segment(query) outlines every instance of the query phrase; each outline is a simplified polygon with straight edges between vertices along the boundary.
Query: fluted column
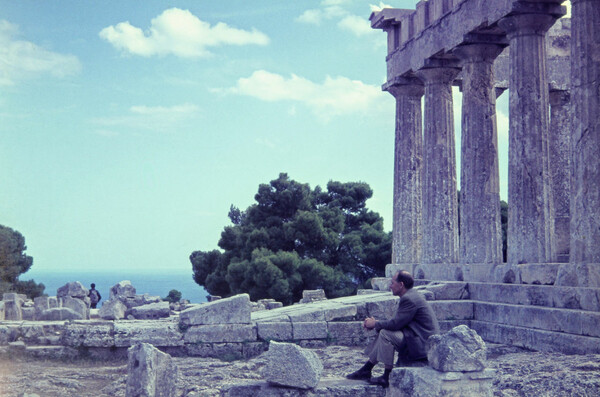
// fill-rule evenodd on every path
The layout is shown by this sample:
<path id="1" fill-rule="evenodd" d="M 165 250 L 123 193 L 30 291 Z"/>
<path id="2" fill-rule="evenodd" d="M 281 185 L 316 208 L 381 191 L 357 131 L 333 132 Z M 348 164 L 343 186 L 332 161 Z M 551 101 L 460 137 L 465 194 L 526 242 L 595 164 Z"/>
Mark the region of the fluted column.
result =
<path id="1" fill-rule="evenodd" d="M 493 63 L 504 47 L 496 44 L 471 44 L 458 47 L 454 52 L 462 61 L 463 74 L 462 87 L 461 177 L 460 208 L 460 263 L 502 263 L 502 235 L 500 213 L 498 146 L 496 118 L 496 96 L 494 86 Z"/>
<path id="2" fill-rule="evenodd" d="M 420 263 L 422 234 L 421 227 L 422 205 L 422 159 L 423 141 L 421 99 L 424 89 L 422 83 L 416 81 L 390 85 L 384 88 L 396 98 L 395 150 L 394 163 L 393 231 L 392 254 L 392 263 Z"/>
<path id="3" fill-rule="evenodd" d="M 508 33 L 510 44 L 509 110 L 510 114 L 509 135 L 509 155 L 508 196 L 509 202 L 507 259 L 509 263 L 544 263 L 552 260 L 553 223 L 549 166 L 548 140 L 549 106 L 548 82 L 546 74 L 546 51 L 544 35 L 554 22 L 556 17 L 548 14 L 527 13 L 510 16 L 500 21 L 498 25 Z"/>
<path id="4" fill-rule="evenodd" d="M 574 108 L 572 144 L 573 177 L 572 184 L 570 262 L 575 263 L 600 263 L 600 62 L 600 0 L 572 0 L 571 79 L 571 91 Z"/>
<path id="5" fill-rule="evenodd" d="M 570 210 L 571 176 L 570 145 L 571 131 L 570 120 L 571 116 L 570 95 L 568 91 L 554 90 L 549 92 L 549 96 L 551 109 L 550 114 L 549 143 L 550 167 L 552 183 L 552 195 L 554 211 L 555 258 L 556 262 L 568 262 L 569 258 L 570 232 Z"/>
<path id="6" fill-rule="evenodd" d="M 422 263 L 458 263 L 458 212 L 456 174 L 455 143 L 453 117 L 452 83 L 460 70 L 459 68 L 438 68 L 422 69 L 416 73 L 425 84 L 424 151 L 423 198 L 423 243 Z"/>

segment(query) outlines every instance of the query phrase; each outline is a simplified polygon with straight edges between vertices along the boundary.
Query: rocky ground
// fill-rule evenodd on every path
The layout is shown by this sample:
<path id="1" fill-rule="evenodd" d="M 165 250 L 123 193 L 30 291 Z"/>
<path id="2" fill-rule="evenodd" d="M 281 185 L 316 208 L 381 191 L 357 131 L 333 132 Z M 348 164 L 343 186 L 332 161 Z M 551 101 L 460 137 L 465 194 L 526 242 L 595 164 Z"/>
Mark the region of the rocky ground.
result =
<path id="1" fill-rule="evenodd" d="M 125 397 L 126 371 L 126 362 L 120 361 L 99 363 L 87 360 L 65 361 L 51 361 L 3 358 L 0 361 L 0 396 L 13 397 L 89 396 L 100 397 Z M 494 383 L 494 394 L 501 397 L 524 396 L 600 396 L 600 355 L 589 355 L 571 356 L 554 353 L 528 353 L 521 352 L 496 355 L 489 358 L 489 366 L 499 370 Z M 228 385 L 251 379 L 260 379 L 260 369 L 265 363 L 263 357 L 259 356 L 250 360 L 228 362 L 206 358 L 175 358 L 179 371 L 179 395 L 185 397 L 205 397 L 220 396 L 220 391 Z M 358 368 L 364 360 L 360 349 L 336 346 L 315 350 L 321 358 L 325 367 L 323 378 L 341 377 L 346 373 Z"/>

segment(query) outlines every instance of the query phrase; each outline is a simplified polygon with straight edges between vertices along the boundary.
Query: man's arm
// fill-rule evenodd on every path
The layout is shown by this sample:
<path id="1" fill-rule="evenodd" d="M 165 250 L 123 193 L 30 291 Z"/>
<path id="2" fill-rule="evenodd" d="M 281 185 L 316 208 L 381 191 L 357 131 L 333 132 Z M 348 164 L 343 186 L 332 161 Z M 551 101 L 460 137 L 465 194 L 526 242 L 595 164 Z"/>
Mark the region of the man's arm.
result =
<path id="1" fill-rule="evenodd" d="M 417 311 L 417 307 L 412 300 L 401 298 L 398 309 L 396 313 L 395 317 L 389 320 L 377 321 L 373 327 L 378 331 L 384 329 L 394 331 L 400 330 L 410 323 L 413 319 Z"/>

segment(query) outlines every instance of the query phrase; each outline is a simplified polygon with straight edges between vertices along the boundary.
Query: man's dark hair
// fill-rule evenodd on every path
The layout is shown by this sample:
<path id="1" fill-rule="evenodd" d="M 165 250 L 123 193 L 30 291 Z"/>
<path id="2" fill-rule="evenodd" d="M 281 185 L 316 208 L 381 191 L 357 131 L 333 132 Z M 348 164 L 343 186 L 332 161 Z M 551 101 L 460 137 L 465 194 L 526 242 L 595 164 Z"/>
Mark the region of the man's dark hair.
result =
<path id="1" fill-rule="evenodd" d="M 91 283 L 91 288 L 95 288 L 95 283 Z"/>
<path id="2" fill-rule="evenodd" d="M 412 288 L 414 284 L 414 280 L 412 276 L 408 271 L 402 270 L 403 271 L 399 271 L 397 275 L 396 282 L 401 282 L 403 283 L 405 288 L 408 290 Z"/>

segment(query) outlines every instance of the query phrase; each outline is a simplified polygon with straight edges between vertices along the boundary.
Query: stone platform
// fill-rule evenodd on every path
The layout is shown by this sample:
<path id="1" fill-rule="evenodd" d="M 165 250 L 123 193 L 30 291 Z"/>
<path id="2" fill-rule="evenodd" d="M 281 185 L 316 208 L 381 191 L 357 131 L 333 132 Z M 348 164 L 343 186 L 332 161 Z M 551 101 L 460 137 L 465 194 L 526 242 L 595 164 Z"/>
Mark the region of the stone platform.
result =
<path id="1" fill-rule="evenodd" d="M 314 397 L 318 396 L 327 397 L 382 397 L 386 396 L 386 389 L 379 386 L 371 385 L 362 381 L 350 380 L 343 378 L 322 378 L 316 388 L 308 390 L 271 386 L 267 382 L 259 381 L 246 383 L 232 386 L 224 392 L 223 396 L 230 397 Z"/>

